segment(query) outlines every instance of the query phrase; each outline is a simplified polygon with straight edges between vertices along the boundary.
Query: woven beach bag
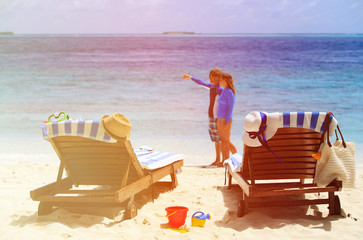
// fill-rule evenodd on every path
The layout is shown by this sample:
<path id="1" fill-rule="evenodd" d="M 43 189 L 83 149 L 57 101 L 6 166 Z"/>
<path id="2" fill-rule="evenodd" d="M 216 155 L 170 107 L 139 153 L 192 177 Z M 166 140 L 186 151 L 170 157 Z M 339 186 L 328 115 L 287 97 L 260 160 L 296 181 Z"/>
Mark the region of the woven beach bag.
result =
<path id="1" fill-rule="evenodd" d="M 341 137 L 341 140 L 338 139 L 338 135 L 336 131 L 337 140 L 331 145 L 329 138 L 329 127 L 325 126 L 329 124 L 330 116 L 333 113 L 328 113 L 326 117 L 324 132 L 326 131 L 327 135 L 327 141 L 322 143 L 320 147 L 319 152 L 321 152 L 321 157 L 318 161 L 316 167 L 315 179 L 317 184 L 319 187 L 326 186 L 330 183 L 335 179 L 342 180 L 344 188 L 353 188 L 355 183 L 356 168 L 355 159 L 355 142 L 345 142 L 342 134 L 338 125 L 337 128 Z"/>

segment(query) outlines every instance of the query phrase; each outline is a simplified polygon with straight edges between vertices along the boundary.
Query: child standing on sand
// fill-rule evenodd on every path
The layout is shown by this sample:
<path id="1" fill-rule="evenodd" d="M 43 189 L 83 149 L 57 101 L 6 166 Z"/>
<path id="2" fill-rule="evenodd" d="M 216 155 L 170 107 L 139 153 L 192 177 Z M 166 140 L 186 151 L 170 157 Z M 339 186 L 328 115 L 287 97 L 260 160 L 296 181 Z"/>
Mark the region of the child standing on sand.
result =
<path id="1" fill-rule="evenodd" d="M 223 90 L 218 100 L 219 105 L 217 113 L 217 117 L 218 119 L 217 123 L 217 127 L 221 140 L 222 153 L 223 161 L 229 158 L 229 152 L 236 153 L 237 151 L 236 147 L 231 143 L 230 139 L 230 135 L 232 123 L 232 114 L 234 106 L 235 100 L 235 90 L 232 76 L 227 73 L 222 73 L 220 79 L 219 83 Z"/>
<path id="2" fill-rule="evenodd" d="M 214 166 L 220 165 L 221 144 L 221 140 L 217 128 L 217 120 L 218 98 L 221 93 L 223 89 L 219 85 L 219 80 L 222 72 L 219 68 L 215 68 L 211 70 L 209 75 L 210 83 L 207 83 L 199 79 L 192 77 L 191 75 L 183 74 L 183 79 L 190 79 L 202 86 L 210 88 L 210 100 L 208 112 L 209 120 L 209 132 L 212 142 L 215 142 L 216 160 L 210 165 L 216 165 Z"/>

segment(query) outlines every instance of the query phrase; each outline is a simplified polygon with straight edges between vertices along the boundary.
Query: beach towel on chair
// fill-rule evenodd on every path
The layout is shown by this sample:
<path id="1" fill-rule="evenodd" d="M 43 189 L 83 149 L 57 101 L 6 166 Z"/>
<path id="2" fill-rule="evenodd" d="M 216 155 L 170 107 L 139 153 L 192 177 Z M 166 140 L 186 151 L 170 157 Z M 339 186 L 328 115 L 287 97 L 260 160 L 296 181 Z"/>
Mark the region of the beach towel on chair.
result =
<path id="1" fill-rule="evenodd" d="M 49 123 L 43 124 L 41 133 L 44 139 L 48 140 L 54 137 L 63 136 L 78 136 L 92 139 L 105 142 L 117 142 L 117 140 L 111 137 L 104 129 L 100 121 L 86 120 L 88 121 L 80 120 L 72 121 L 71 119 L 66 121 Z M 163 167 L 179 160 L 183 160 L 183 155 L 167 152 L 163 152 L 155 151 L 152 147 L 142 146 L 134 151 L 140 163 L 143 168 L 148 170 L 152 170 Z"/>
<path id="2" fill-rule="evenodd" d="M 267 133 L 265 137 L 265 141 L 266 141 L 273 137 L 276 132 L 278 128 L 304 128 L 312 130 L 316 132 L 323 133 L 324 129 L 324 123 L 327 112 L 292 112 L 274 113 L 250 112 L 246 117 L 244 125 L 245 130 L 242 137 L 244 144 L 251 147 L 258 147 L 262 145 L 258 138 L 253 136 L 257 134 L 263 134 Z M 242 165 L 242 153 L 236 153 L 224 162 L 224 164 L 229 164 L 233 172 L 234 170 L 239 172 Z M 338 124 L 338 121 L 332 116 L 329 129 L 330 136 L 334 136 L 333 135 Z M 251 129 L 254 128 L 254 132 L 251 133 L 250 131 L 246 130 L 247 126 Z M 266 117 L 265 122 L 260 118 Z M 246 124 L 246 119 L 248 119 L 248 124 Z M 260 126 L 264 124 L 266 126 Z"/>
<path id="3" fill-rule="evenodd" d="M 183 159 L 183 156 L 179 154 L 167 152 L 154 151 L 154 149 L 150 147 L 144 146 L 142 146 L 135 150 L 135 153 L 140 163 L 143 168 L 149 170 L 153 170 L 170 164 L 176 161 Z"/>

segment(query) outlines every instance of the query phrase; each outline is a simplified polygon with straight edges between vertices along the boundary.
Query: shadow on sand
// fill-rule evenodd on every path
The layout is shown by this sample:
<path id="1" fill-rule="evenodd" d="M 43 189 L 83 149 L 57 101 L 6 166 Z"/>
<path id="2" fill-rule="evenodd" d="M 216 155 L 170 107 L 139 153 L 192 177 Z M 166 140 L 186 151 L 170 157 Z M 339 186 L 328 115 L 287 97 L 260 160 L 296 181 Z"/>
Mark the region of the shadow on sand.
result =
<path id="1" fill-rule="evenodd" d="M 22 227 L 31 224 L 39 226 L 45 226 L 49 224 L 58 223 L 65 225 L 71 228 L 88 227 L 98 224 L 103 224 L 108 227 L 112 227 L 114 225 L 119 223 L 124 220 L 124 213 L 125 207 L 86 207 L 62 207 L 54 208 L 53 212 L 44 216 L 38 216 L 38 212 L 35 212 L 30 215 L 25 215 L 19 216 L 11 222 L 11 226 Z M 171 186 L 163 184 L 161 185 L 155 185 L 153 191 L 150 187 L 135 195 L 135 200 L 139 212 L 143 206 L 149 202 L 151 202 L 158 198 L 160 194 L 173 190 Z"/>
<path id="2" fill-rule="evenodd" d="M 238 201 L 242 199 L 242 189 L 237 185 L 232 185 L 231 190 L 226 186 L 219 188 L 223 195 L 225 205 L 228 209 L 221 221 L 216 221 L 215 224 L 220 227 L 231 228 L 237 231 L 242 231 L 249 228 L 260 229 L 268 228 L 273 229 L 277 229 L 282 228 L 288 225 L 300 225 L 305 227 L 322 229 L 326 231 L 331 231 L 332 226 L 331 222 L 342 218 L 345 214 L 342 208 L 342 216 L 328 216 L 329 210 L 325 207 L 328 205 L 321 205 L 321 209 L 314 205 L 310 206 L 281 207 L 257 208 L 249 209 L 246 215 L 240 218 L 237 217 L 238 205 Z"/>

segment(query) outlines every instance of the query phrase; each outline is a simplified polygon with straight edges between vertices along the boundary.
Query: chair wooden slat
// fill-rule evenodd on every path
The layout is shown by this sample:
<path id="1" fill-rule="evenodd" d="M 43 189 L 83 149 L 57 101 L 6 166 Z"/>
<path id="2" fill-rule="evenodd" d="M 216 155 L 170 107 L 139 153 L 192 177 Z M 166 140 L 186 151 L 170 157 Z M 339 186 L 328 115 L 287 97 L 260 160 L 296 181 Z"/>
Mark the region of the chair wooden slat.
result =
<path id="1" fill-rule="evenodd" d="M 279 159 L 266 148 L 262 146 L 258 147 L 252 147 L 244 146 L 242 167 L 240 172 L 232 172 L 231 168 L 227 166 L 229 174 L 229 185 L 231 186 L 232 177 L 236 180 L 243 192 L 243 199 L 239 205 L 239 216 L 243 216 L 247 211 L 248 207 L 281 206 L 291 206 L 315 204 L 329 204 L 329 214 L 340 214 L 340 205 L 334 194 L 335 191 L 340 191 L 342 186 L 340 181 L 335 181 L 329 186 L 321 188 L 316 185 L 314 180 L 316 164 L 316 160 L 312 156 L 313 153 L 317 153 L 320 147 L 322 140 L 322 134 L 308 129 L 300 128 L 280 128 L 272 138 L 267 141 L 270 148 L 280 159 Z M 318 193 L 321 192 L 329 192 L 329 199 L 297 200 L 287 200 L 281 201 L 281 197 L 292 195 L 303 195 L 309 193 Z M 268 202 L 264 201 L 264 197 L 280 197 Z M 305 180 L 312 182 L 305 185 Z"/>
<path id="2" fill-rule="evenodd" d="M 87 204 L 92 205 L 103 204 L 98 206 L 110 207 L 119 206 L 129 198 L 129 203 L 133 204 L 134 196 L 166 176 L 170 175 L 172 188 L 177 186 L 176 171 L 183 166 L 183 160 L 178 161 L 156 170 L 146 172 L 142 168 L 129 141 L 119 141 L 114 143 L 108 142 L 103 142 L 78 136 L 60 136 L 49 139 L 61 162 L 56 182 L 31 191 L 31 196 L 33 200 L 40 201 L 38 213 L 40 215 L 47 214 L 53 206 L 77 206 Z M 77 187 L 81 185 L 93 185 L 105 187 L 111 187 L 112 191 L 86 190 L 78 190 Z M 63 169 L 67 172 L 68 176 L 66 179 L 62 179 Z"/>

